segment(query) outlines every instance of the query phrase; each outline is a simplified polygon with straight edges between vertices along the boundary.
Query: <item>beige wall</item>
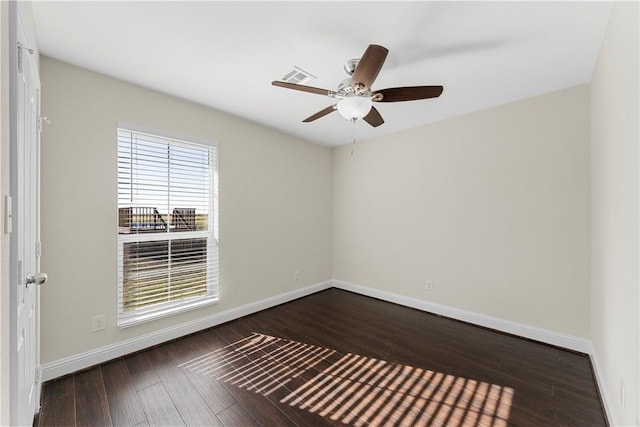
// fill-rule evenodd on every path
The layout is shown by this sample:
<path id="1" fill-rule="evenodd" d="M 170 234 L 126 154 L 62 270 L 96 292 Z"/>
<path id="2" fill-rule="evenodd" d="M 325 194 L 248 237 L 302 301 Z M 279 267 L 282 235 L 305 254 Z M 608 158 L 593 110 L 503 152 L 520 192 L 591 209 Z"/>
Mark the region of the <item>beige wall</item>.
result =
<path id="1" fill-rule="evenodd" d="M 639 91 L 638 78 L 639 45 L 638 2 L 616 2 L 594 73 L 591 90 L 592 174 L 592 306 L 591 335 L 615 425 L 636 425 L 640 411 L 640 360 L 639 341 L 640 329 L 639 226 L 640 214 L 639 203 L 640 179 L 639 156 Z M 626 397 L 625 408 L 621 401 L 621 383 L 624 383 Z"/>
<path id="2" fill-rule="evenodd" d="M 343 281 L 580 337 L 589 337 L 589 244 L 589 87 L 584 85 L 578 87 L 446 120 L 371 141 L 335 149 L 334 158 L 334 278 Z M 424 289 L 426 279 L 433 280 L 434 290 L 429 292 Z"/>
<path id="3" fill-rule="evenodd" d="M 53 122 L 44 129 L 42 140 L 42 270 L 49 274 L 49 281 L 42 291 L 41 363 L 45 363 L 279 294 L 331 279 L 332 175 L 331 150 L 248 122 L 221 112 L 106 77 L 47 58 L 41 58 L 42 110 Z M 220 154 L 220 231 L 221 301 L 217 305 L 122 330 L 116 327 L 116 121 L 122 121 L 199 139 L 218 142 Z M 106 314 L 107 331 L 91 333 L 91 315 Z M 294 282 L 292 273 L 301 270 L 301 280 Z"/>

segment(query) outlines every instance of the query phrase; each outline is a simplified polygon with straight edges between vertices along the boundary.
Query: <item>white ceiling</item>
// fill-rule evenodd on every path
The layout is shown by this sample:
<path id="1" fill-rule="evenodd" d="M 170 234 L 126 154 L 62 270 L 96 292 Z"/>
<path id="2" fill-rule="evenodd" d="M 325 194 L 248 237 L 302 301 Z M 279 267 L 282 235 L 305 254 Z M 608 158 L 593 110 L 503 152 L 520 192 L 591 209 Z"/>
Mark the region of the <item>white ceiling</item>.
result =
<path id="1" fill-rule="evenodd" d="M 202 2 L 32 2 L 39 49 L 42 54 L 130 82 L 207 105 L 323 145 L 338 145 L 369 139 L 438 120 L 589 82 L 602 43 L 611 8 L 611 2 Z M 390 49 L 385 64 L 372 89 L 402 86 L 444 85 L 444 92 L 439 99 L 376 104 L 386 123 L 375 129 L 360 120 L 355 126 L 335 112 L 311 123 L 301 123 L 304 118 L 336 102 L 324 96 L 273 87 L 271 81 L 280 79 L 295 65 L 318 77 L 307 85 L 333 90 L 347 76 L 341 67 L 346 60 L 360 57 L 369 44 L 380 44 Z"/>

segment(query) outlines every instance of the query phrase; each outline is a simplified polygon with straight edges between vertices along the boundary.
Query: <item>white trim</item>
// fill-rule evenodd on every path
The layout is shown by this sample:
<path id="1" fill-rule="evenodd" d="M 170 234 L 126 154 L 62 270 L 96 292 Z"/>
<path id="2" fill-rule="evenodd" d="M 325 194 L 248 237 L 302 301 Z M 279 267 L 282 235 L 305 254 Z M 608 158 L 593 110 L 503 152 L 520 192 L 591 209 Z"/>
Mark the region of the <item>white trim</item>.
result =
<path id="1" fill-rule="evenodd" d="M 120 329 L 124 329 L 130 327 L 145 323 L 165 317 L 176 315 L 176 314 L 219 303 L 219 299 L 217 295 L 191 298 L 179 304 L 173 303 L 161 303 L 157 304 L 151 309 L 147 311 L 140 311 L 134 316 L 119 319 L 117 325 Z"/>
<path id="2" fill-rule="evenodd" d="M 86 352 L 56 360 L 42 365 L 42 376 L 44 382 L 132 353 L 174 339 L 273 307 L 332 287 L 332 281 L 329 280 L 268 298 L 214 314 L 195 320 L 109 345 L 97 348 Z"/>
<path id="3" fill-rule="evenodd" d="M 136 132 L 158 137 L 163 137 L 176 140 L 183 144 L 195 144 L 207 147 L 213 147 L 217 150 L 219 148 L 217 140 L 211 139 L 205 139 L 199 138 L 189 135 L 146 126 L 119 120 L 116 123 L 116 128 L 124 128 Z"/>
<path id="4" fill-rule="evenodd" d="M 594 377 L 600 396 L 606 419 L 611 426 L 621 425 L 615 422 L 615 419 L 613 409 L 610 403 L 613 401 L 607 392 L 605 385 L 604 377 L 600 368 L 601 365 L 595 349 L 591 342 L 590 345 L 589 355 L 594 373 Z"/>
<path id="5" fill-rule="evenodd" d="M 589 340 L 529 325 L 498 318 L 478 313 L 413 298 L 343 281 L 333 280 L 334 287 L 409 307 L 436 314 L 511 334 L 580 352 L 590 354 L 592 348 Z"/>

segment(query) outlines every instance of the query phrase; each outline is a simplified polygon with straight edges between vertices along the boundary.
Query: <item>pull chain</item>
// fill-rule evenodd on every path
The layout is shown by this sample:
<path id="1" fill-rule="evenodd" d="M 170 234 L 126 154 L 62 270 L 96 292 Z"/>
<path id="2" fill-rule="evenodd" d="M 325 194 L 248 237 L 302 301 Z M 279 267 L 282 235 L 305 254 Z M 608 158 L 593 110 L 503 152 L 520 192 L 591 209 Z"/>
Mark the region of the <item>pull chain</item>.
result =
<path id="1" fill-rule="evenodd" d="M 352 143 L 353 144 L 350 153 L 350 155 L 353 156 L 355 144 L 356 142 L 356 120 L 358 120 L 354 118 L 350 120 L 353 122 Z"/>

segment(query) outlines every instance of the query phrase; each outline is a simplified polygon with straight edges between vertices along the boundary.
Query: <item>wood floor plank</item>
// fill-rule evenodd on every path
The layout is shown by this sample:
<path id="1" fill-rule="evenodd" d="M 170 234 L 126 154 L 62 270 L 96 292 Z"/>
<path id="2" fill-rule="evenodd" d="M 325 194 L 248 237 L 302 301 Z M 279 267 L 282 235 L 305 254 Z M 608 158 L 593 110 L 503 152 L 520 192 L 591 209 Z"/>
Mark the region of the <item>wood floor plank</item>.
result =
<path id="1" fill-rule="evenodd" d="M 156 384 L 160 382 L 160 380 L 153 366 L 147 356 L 147 352 L 138 352 L 127 356 L 124 359 L 131 377 L 137 391 L 139 391 Z"/>
<path id="2" fill-rule="evenodd" d="M 218 414 L 227 408 L 237 403 L 237 399 L 218 381 L 208 375 L 193 372 L 186 369 L 182 369 L 186 376 L 208 405 L 214 414 Z M 196 336 L 189 336 L 182 340 L 171 343 L 167 346 L 178 364 L 186 363 L 195 358 L 206 355 L 215 349 L 210 346 L 198 335 Z"/>
<path id="3" fill-rule="evenodd" d="M 112 425 L 109 407 L 100 367 L 98 366 L 75 374 L 74 379 L 75 383 L 76 425 L 97 426 L 108 426 Z"/>
<path id="4" fill-rule="evenodd" d="M 193 387 L 192 383 L 187 377 L 184 370 L 178 367 L 178 363 L 168 349 L 170 343 L 165 346 L 159 346 L 154 348 L 148 352 L 148 358 L 153 365 L 157 374 L 174 404 L 177 410 L 186 424 L 193 426 L 201 426 L 205 425 L 210 426 L 218 425 L 218 419 L 207 403 L 197 391 Z"/>
<path id="5" fill-rule="evenodd" d="M 75 407 L 75 400 L 73 395 L 67 395 L 69 394 L 56 398 L 49 397 L 42 405 L 38 417 L 38 423 L 33 425 L 46 426 L 76 426 Z"/>
<path id="6" fill-rule="evenodd" d="M 182 426 L 186 425 L 183 420 L 166 390 L 160 382 L 138 391 L 139 401 L 143 407 L 148 424 L 152 426 Z"/>
<path id="7" fill-rule="evenodd" d="M 74 379 L 73 375 L 68 375 L 61 378 L 51 381 L 47 382 L 43 385 L 42 398 L 42 404 L 46 403 L 48 399 L 57 399 L 69 396 L 73 399 L 75 392 L 74 383 Z"/>
<path id="8" fill-rule="evenodd" d="M 256 425 L 256 422 L 246 410 L 239 404 L 235 404 L 221 412 L 218 416 L 220 420 L 222 426 L 228 426 L 232 427 L 241 426 L 251 426 Z"/>
<path id="9" fill-rule="evenodd" d="M 271 401 L 263 396 L 252 391 L 247 391 L 246 389 L 224 384 L 228 390 L 246 410 L 251 416 L 254 421 L 249 425 L 268 426 L 293 426 L 297 425 L 291 419 L 286 412 L 273 405 Z M 225 423 L 225 416 L 218 415 L 223 425 L 233 425 Z M 297 424 L 300 426 L 308 425 L 307 423 Z"/>
<path id="10" fill-rule="evenodd" d="M 143 409 L 139 401 L 135 386 L 127 367 L 126 362 L 122 359 L 118 359 L 112 362 L 104 364 L 101 367 L 106 393 L 109 403 L 110 413 L 114 425 L 119 426 L 133 426 L 146 421 Z"/>
<path id="11" fill-rule="evenodd" d="M 75 388 L 74 375 L 67 375 L 67 376 L 48 382 L 43 385 L 41 407 L 36 420 L 34 420 L 34 425 L 67 426 L 76 424 L 75 417 Z"/>
<path id="12" fill-rule="evenodd" d="M 114 424 L 118 424 L 122 413 L 135 412 L 135 399 L 112 397 L 130 395 L 130 391 L 116 391 L 118 384 L 135 389 L 145 417 L 139 425 L 255 425 L 259 426 L 366 425 L 443 425 L 455 427 L 489 424 L 501 417 L 507 425 L 520 427 L 555 426 L 598 427 L 607 425 L 588 356 L 337 289 L 329 289 L 183 338 L 124 358 L 122 363 L 113 362 L 102 367 L 104 381 L 78 372 L 75 381 L 63 380 L 46 384 L 43 391 L 43 405 L 39 420 L 40 425 L 52 425 L 68 416 L 70 402 L 57 415 L 47 403 L 56 401 L 56 395 L 77 397 L 94 386 L 99 397 L 77 401 L 75 425 L 96 425 L 104 414 L 104 402 L 121 408 L 111 408 Z M 230 374 L 208 374 L 206 370 L 191 370 L 177 366 L 227 346 L 225 350 L 210 358 L 212 368 L 221 354 L 237 355 L 240 359 L 227 359 Z M 308 353 L 298 350 L 303 348 L 318 348 L 331 351 L 331 356 L 292 375 L 293 369 Z M 90 420 L 88 414 L 95 409 L 102 415 Z M 239 340 L 252 345 L 232 353 L 240 347 Z M 121 416 L 131 424 L 137 415 Z"/>

